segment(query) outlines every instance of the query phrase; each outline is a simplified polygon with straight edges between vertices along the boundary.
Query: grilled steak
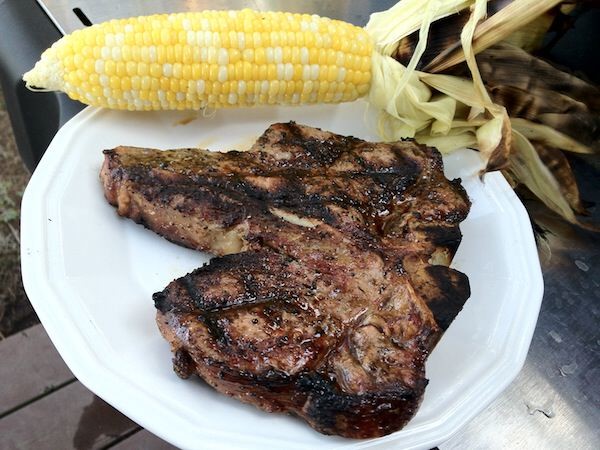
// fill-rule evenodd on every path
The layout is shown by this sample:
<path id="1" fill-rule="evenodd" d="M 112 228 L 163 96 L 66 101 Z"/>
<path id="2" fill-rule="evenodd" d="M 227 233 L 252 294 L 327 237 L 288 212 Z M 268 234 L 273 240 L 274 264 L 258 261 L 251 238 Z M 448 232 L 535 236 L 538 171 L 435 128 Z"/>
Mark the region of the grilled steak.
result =
<path id="1" fill-rule="evenodd" d="M 408 141 L 389 144 L 371 143 L 292 123 L 272 125 L 247 152 L 218 153 L 194 149 L 164 151 L 126 147 L 106 151 L 101 176 L 108 201 L 117 207 L 119 214 L 135 220 L 175 243 L 217 255 L 209 264 L 173 282 L 154 296 L 159 329 L 172 346 L 175 371 L 184 378 L 196 373 L 221 392 L 269 411 L 289 412 L 299 416 L 320 432 L 358 438 L 381 436 L 400 429 L 417 411 L 427 382 L 424 371 L 425 358 L 470 295 L 466 276 L 447 267 L 462 238 L 458 226 L 468 213 L 469 201 L 458 180 L 448 181 L 443 175 L 441 158 L 437 150 Z"/>

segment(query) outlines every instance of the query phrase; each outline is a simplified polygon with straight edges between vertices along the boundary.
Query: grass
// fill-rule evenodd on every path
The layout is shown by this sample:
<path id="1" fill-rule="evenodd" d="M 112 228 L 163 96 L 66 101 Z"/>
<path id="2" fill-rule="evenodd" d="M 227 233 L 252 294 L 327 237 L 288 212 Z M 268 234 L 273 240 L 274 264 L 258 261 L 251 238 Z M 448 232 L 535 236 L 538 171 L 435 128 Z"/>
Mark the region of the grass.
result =
<path id="1" fill-rule="evenodd" d="M 20 247 L 19 222 L 21 197 L 29 177 L 29 173 L 24 166 L 18 153 L 2 92 L 0 90 L 0 339 L 8 336 L 39 322 L 28 300 L 23 288 L 20 269 Z"/>

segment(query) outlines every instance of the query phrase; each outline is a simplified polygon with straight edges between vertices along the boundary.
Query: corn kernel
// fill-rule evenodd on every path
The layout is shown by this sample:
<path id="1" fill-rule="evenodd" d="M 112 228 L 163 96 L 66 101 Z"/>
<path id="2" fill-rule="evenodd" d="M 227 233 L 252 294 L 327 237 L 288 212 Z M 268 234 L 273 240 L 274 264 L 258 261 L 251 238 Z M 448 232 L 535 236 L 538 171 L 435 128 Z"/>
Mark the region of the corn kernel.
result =
<path id="1" fill-rule="evenodd" d="M 183 60 L 183 47 L 181 44 L 177 43 L 178 44 L 172 45 L 174 53 L 174 60 L 177 62 L 181 63 Z"/>
<path id="2" fill-rule="evenodd" d="M 121 90 L 126 92 L 131 90 L 131 81 L 129 77 L 121 77 L 120 80 L 120 88 Z"/>
<path id="3" fill-rule="evenodd" d="M 116 76 L 111 76 L 109 79 L 109 85 L 112 90 L 114 90 L 119 89 L 121 85 L 120 78 Z"/>
<path id="4" fill-rule="evenodd" d="M 182 63 L 174 63 L 172 67 L 172 76 L 177 79 L 181 79 L 183 75 Z"/>
<path id="5" fill-rule="evenodd" d="M 256 79 L 260 80 L 264 80 L 268 78 L 267 71 L 268 69 L 266 64 L 265 64 L 258 66 L 258 75 Z"/>
<path id="6" fill-rule="evenodd" d="M 159 77 L 162 75 L 162 67 L 160 64 L 154 63 L 150 65 L 150 76 L 158 78 Z"/>
<path id="7" fill-rule="evenodd" d="M 120 77 L 124 77 L 126 74 L 126 66 L 124 62 L 122 61 L 120 61 L 116 63 L 116 71 L 115 69 L 116 76 Z"/>

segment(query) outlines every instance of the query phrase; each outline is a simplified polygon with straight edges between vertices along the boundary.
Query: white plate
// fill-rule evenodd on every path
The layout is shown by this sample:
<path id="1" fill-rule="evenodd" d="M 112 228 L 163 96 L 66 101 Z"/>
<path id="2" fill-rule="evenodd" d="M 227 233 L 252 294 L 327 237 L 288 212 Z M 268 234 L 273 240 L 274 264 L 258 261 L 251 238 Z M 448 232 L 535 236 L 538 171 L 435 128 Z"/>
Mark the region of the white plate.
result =
<path id="1" fill-rule="evenodd" d="M 91 390 L 144 427 L 181 448 L 254 448 L 258 449 L 337 448 L 430 448 L 444 441 L 494 399 L 518 373 L 524 361 L 537 319 L 543 288 L 539 262 L 527 213 L 499 172 L 487 175 L 483 184 L 476 175 L 480 162 L 477 153 L 465 150 L 446 158 L 447 175 L 461 177 L 473 203 L 471 213 L 461 226 L 464 236 L 453 266 L 469 275 L 473 295 L 427 361 L 427 375 L 430 380 L 420 411 L 403 430 L 382 438 L 360 441 L 320 435 L 299 419 L 281 415 L 269 414 L 216 393 L 198 380 L 181 380 L 172 372 L 169 345 L 157 332 L 151 293 L 163 289 L 170 281 L 207 262 L 207 255 L 176 246 L 131 221 L 118 217 L 113 207 L 106 203 L 98 176 L 103 157 L 101 150 L 122 144 L 159 148 L 195 146 L 214 149 L 247 148 L 272 122 L 289 120 L 371 140 L 378 138 L 365 120 L 366 114 L 363 102 L 329 107 L 263 108 L 248 110 L 223 110 L 211 117 L 199 117 L 184 125 L 191 113 L 130 113 L 87 108 L 59 131 L 32 177 L 24 196 L 22 210 L 22 269 L 26 291 L 52 341 L 77 378 Z"/>

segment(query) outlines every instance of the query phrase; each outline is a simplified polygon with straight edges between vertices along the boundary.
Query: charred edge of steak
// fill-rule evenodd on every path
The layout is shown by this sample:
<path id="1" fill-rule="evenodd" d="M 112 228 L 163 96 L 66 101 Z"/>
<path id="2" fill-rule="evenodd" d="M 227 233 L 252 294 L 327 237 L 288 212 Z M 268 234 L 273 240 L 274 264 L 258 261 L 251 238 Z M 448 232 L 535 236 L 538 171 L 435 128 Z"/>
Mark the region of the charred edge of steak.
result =
<path id="1" fill-rule="evenodd" d="M 416 413 L 420 405 L 427 382 L 423 375 L 415 387 L 409 388 L 401 385 L 383 386 L 378 391 L 359 394 L 346 393 L 340 390 L 339 386 L 327 376 L 318 372 L 302 372 L 291 376 L 275 369 L 260 374 L 244 371 L 233 371 L 226 365 L 207 358 L 194 365 L 193 359 L 184 347 L 176 347 L 173 359 L 175 372 L 182 378 L 187 378 L 195 372 L 206 382 L 220 392 L 246 403 L 253 404 L 270 412 L 281 412 L 294 414 L 304 419 L 316 430 L 325 434 L 359 439 L 383 436 L 402 428 Z M 166 322 L 159 312 L 158 323 Z"/>
<path id="2" fill-rule="evenodd" d="M 196 373 L 195 366 L 193 359 L 187 351 L 183 348 L 179 348 L 173 352 L 173 369 L 178 376 L 183 379 L 187 379 Z"/>
<path id="3" fill-rule="evenodd" d="M 123 178 L 123 168 L 119 163 L 119 159 L 115 150 L 104 150 L 103 152 L 105 156 L 104 162 L 101 169 L 100 178 L 103 184 L 105 197 L 110 204 L 114 206 L 118 206 L 118 190 Z"/>
<path id="4" fill-rule="evenodd" d="M 462 309 L 471 292 L 468 277 L 464 274 L 445 265 L 432 265 L 414 256 L 404 258 L 403 264 L 409 273 L 413 287 L 422 297 L 433 314 L 436 322 L 444 332 Z"/>
<path id="5" fill-rule="evenodd" d="M 433 246 L 446 248 L 450 253 L 450 260 L 456 252 L 462 240 L 462 234 L 458 225 L 454 225 L 452 226 L 431 226 L 423 227 L 423 229 L 427 234 L 428 238 Z"/>
<path id="6" fill-rule="evenodd" d="M 432 282 L 425 291 L 430 293 L 426 299 L 426 303 L 432 312 L 438 324 L 442 330 L 447 330 L 451 323 L 462 309 L 466 301 L 470 296 L 470 286 L 468 278 L 465 274 L 445 266 L 434 266 L 436 265 L 425 268 Z"/>
<path id="7" fill-rule="evenodd" d="M 327 434 L 340 434 L 345 437 L 358 438 L 383 436 L 402 428 L 414 415 L 420 405 L 427 381 L 423 376 L 420 381 L 419 386 L 415 389 L 407 389 L 401 388 L 357 395 L 342 393 L 331 381 L 319 374 L 302 374 L 297 380 L 296 385 L 299 391 L 306 392 L 308 398 L 302 409 L 303 415 L 312 426 L 321 432 Z"/>

